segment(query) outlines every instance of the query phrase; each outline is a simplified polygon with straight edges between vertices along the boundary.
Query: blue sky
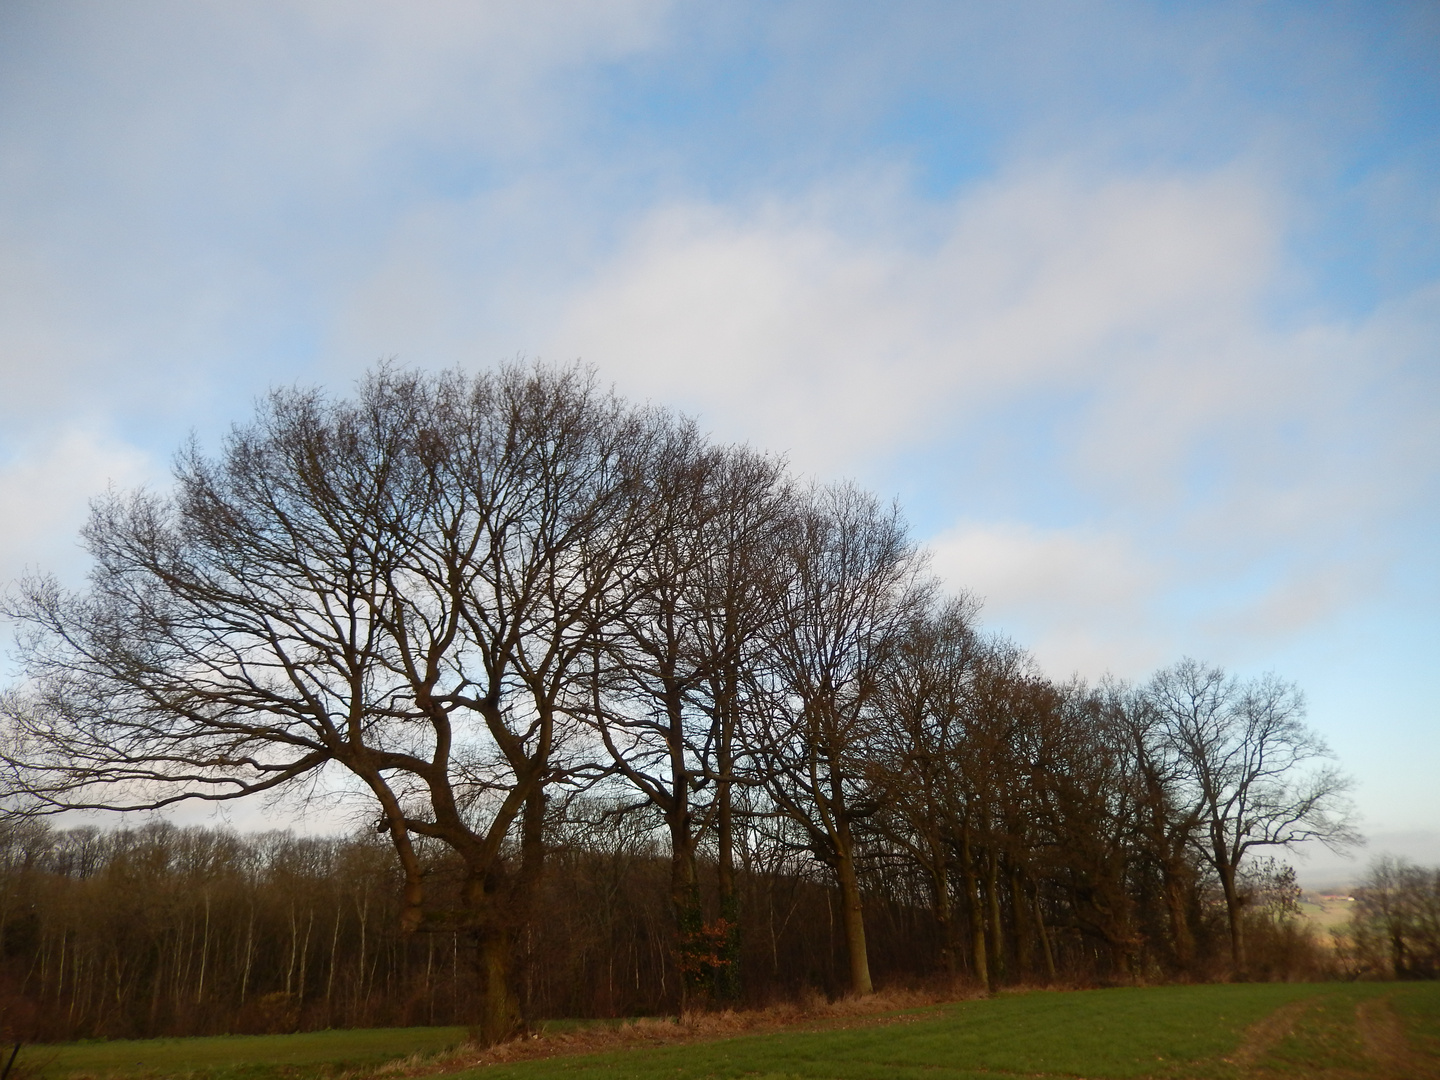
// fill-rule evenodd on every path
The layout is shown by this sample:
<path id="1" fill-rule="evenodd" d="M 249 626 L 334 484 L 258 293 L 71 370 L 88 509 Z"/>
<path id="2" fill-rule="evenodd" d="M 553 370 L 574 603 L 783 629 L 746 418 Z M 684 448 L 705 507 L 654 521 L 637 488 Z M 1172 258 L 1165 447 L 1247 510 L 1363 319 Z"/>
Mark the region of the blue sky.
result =
<path id="1" fill-rule="evenodd" d="M 89 498 L 109 485 L 164 484 L 170 454 L 191 429 L 210 445 L 273 382 L 319 382 L 342 391 L 375 360 L 477 368 L 519 355 L 590 361 L 625 394 L 693 411 L 715 435 L 787 452 L 798 470 L 897 494 L 948 582 L 986 597 L 986 622 L 1032 648 L 1051 673 L 1137 677 L 1186 653 L 1248 673 L 1274 669 L 1307 688 L 1312 719 L 1359 781 L 1357 800 L 1374 845 L 1440 863 L 1440 706 L 1433 692 L 1440 638 L 1440 7 L 1433 3 L 554 3 L 8 3 L 0 8 L 0 579 L 39 566 L 77 580 L 85 568 L 74 539 Z"/>

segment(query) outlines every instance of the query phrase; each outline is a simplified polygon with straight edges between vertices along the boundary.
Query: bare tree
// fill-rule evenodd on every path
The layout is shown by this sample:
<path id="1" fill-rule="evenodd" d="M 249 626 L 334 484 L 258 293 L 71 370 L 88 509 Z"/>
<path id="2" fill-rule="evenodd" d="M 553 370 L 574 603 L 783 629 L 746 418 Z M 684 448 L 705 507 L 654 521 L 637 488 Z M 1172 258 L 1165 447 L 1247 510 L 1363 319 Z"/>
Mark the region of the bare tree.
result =
<path id="1" fill-rule="evenodd" d="M 871 775 L 879 812 L 875 824 L 918 864 L 930 886 L 932 908 L 939 932 L 941 968 L 952 977 L 958 970 L 959 939 L 953 903 L 955 850 L 967 824 L 967 786 L 964 781 L 968 723 L 973 711 L 976 670 L 984 660 L 985 646 L 972 625 L 978 605 L 966 596 L 949 600 L 937 611 L 927 612 L 906 627 L 888 663 L 878 704 L 878 727 L 872 750 Z M 988 981 L 982 922 L 970 942 L 976 977 Z M 966 890 L 966 913 L 978 911 L 974 889 Z M 974 876 L 964 867 L 966 882 Z"/>
<path id="2" fill-rule="evenodd" d="M 1157 737 L 1183 765 L 1183 784 L 1200 820 L 1197 848 L 1219 877 L 1226 905 L 1236 977 L 1247 976 L 1241 890 L 1236 873 L 1247 853 L 1257 848 L 1288 847 L 1313 839 L 1337 848 L 1356 841 L 1345 797 L 1351 782 L 1327 761 L 1332 757 L 1323 740 L 1304 724 L 1304 698 L 1298 688 L 1269 674 L 1246 682 L 1226 675 L 1224 671 L 1187 658 L 1153 676 L 1146 694 L 1158 717 Z"/>
<path id="3" fill-rule="evenodd" d="M 1128 742 L 1135 766 L 1137 826 L 1146 854 L 1158 871 L 1169 931 L 1168 944 L 1174 966 L 1183 973 L 1195 961 L 1196 945 L 1190 910 L 1199 875 L 1194 863 L 1196 842 L 1206 807 L 1202 791 L 1185 782 L 1190 769 L 1180 744 L 1166 736 L 1166 719 L 1150 694 L 1125 684 L 1109 683 L 1103 688 Z"/>
<path id="4" fill-rule="evenodd" d="M 1373 861 L 1355 895 L 1355 903 L 1348 926 L 1337 933 L 1338 942 L 1358 969 L 1400 979 L 1440 979 L 1440 868 L 1419 867 L 1407 860 L 1386 855 Z"/>
<path id="5" fill-rule="evenodd" d="M 777 463 L 744 450 L 706 447 L 691 424 L 678 424 L 661 434 L 644 480 L 645 539 L 627 576 L 625 599 L 615 607 L 597 676 L 593 718 L 614 769 L 660 812 L 669 835 L 671 851 L 671 900 L 676 920 L 682 998 L 725 979 L 721 973 L 735 961 L 729 943 L 734 918 L 732 788 L 735 782 L 734 743 L 744 682 L 739 675 L 760 628 L 777 607 L 767 581 L 775 530 L 785 511 L 785 489 Z M 717 831 L 722 918 L 706 924 L 696 863 L 698 846 L 711 830 Z"/>
<path id="6" fill-rule="evenodd" d="M 709 721 L 702 759 L 714 784 L 713 809 L 718 898 L 723 939 L 713 989 L 720 998 L 733 1000 L 740 995 L 740 902 L 736 879 L 737 822 L 736 795 L 742 783 L 743 729 L 761 713 L 766 695 L 758 688 L 771 664 L 765 638 L 783 612 L 785 564 L 779 553 L 790 522 L 794 493 L 780 460 L 737 448 L 720 458 L 714 488 L 721 511 L 708 517 L 700 537 L 707 553 L 696 607 L 705 616 L 695 627 L 707 673 L 693 700 Z"/>
<path id="7" fill-rule="evenodd" d="M 404 927 L 461 929 L 475 943 L 481 992 L 476 1024 L 486 1039 L 500 1038 L 518 1023 L 509 956 L 515 920 L 538 869 L 545 785 L 556 775 L 555 755 L 602 596 L 625 561 L 636 486 L 628 461 L 644 427 L 582 371 L 535 368 L 486 375 L 422 377 L 383 370 L 366 380 L 355 402 L 333 402 L 312 391 L 277 391 L 212 460 L 192 445 L 176 462 L 174 495 L 111 495 L 96 504 L 84 536 L 95 563 L 88 591 L 71 595 L 47 578 L 26 581 L 10 612 L 20 623 L 28 692 L 6 699 L 15 744 L 4 760 L 9 782 L 43 808 L 138 809 L 280 791 L 365 793 L 380 812 L 377 829 L 389 834 L 405 873 Z M 459 911 L 428 911 L 415 835 L 438 840 L 459 854 L 466 870 Z M 509 876 L 505 853 L 518 824 L 520 873 Z"/>
<path id="8" fill-rule="evenodd" d="M 811 853 L 832 872 L 839 890 L 852 993 L 872 992 L 856 851 L 855 821 L 873 812 L 864 795 L 877 698 L 889 654 L 925 598 L 926 590 L 916 581 L 921 562 L 896 511 L 884 511 L 872 496 L 850 487 L 820 489 L 799 513 L 784 553 L 789 563 L 783 616 L 770 637 L 775 675 L 769 722 L 756 741 L 754 752 L 775 807 L 802 831 Z"/>
<path id="9" fill-rule="evenodd" d="M 1035 827 L 1046 855 L 1043 870 L 1068 898 L 1070 924 L 1104 945 L 1113 975 L 1130 978 L 1139 948 L 1135 875 L 1138 794 L 1134 758 L 1120 711 L 1112 695 L 1074 680 L 1050 690 L 1053 705 L 1044 711 L 1043 738 L 1021 757 L 1034 762 L 1034 774 L 1019 785 L 1027 812 L 1018 815 Z"/>

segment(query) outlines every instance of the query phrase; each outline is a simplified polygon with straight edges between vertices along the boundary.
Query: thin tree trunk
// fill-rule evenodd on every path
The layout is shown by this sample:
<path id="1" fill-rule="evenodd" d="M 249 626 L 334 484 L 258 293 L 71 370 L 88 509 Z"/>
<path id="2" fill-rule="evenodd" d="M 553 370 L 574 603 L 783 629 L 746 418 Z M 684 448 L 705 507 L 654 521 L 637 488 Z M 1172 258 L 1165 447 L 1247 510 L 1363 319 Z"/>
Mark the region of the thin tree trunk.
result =
<path id="1" fill-rule="evenodd" d="M 990 934 L 990 968 L 992 979 L 991 989 L 994 989 L 1005 976 L 1004 940 L 999 893 L 998 854 L 993 839 L 988 848 L 986 881 L 988 912 L 988 923 Z"/>
<path id="2" fill-rule="evenodd" d="M 1039 895 L 1037 890 L 1033 908 L 1038 936 L 1042 945 L 1046 968 L 1047 977 L 1050 983 L 1054 983 L 1056 979 L 1056 965 L 1048 931 L 1044 919 L 1043 911 Z"/>
<path id="3" fill-rule="evenodd" d="M 242 979 L 240 991 L 240 1002 L 243 1006 L 246 999 L 251 970 L 253 954 L 253 938 L 255 915 L 253 903 L 249 910 Z"/>
<path id="4" fill-rule="evenodd" d="M 977 981 L 993 990 L 987 955 L 987 948 L 982 903 L 970 839 L 971 831 L 968 820 L 962 828 L 961 843 L 962 873 L 966 895 L 971 941 L 971 953 L 974 972 Z"/>
<path id="5" fill-rule="evenodd" d="M 183 945 L 185 941 L 185 930 L 183 916 L 176 931 L 173 968 L 172 991 L 171 995 L 174 1008 L 178 1013 L 184 998 L 184 982 L 185 976 L 188 972 L 188 962 L 181 962 L 184 955 Z"/>
<path id="6" fill-rule="evenodd" d="M 337 961 L 338 947 L 338 937 L 340 926 L 341 909 L 339 904 L 336 904 L 334 927 L 332 933 L 332 945 L 329 970 L 327 981 L 325 998 L 327 1014 L 331 1013 L 333 1006 L 333 985 Z M 426 990 L 429 991 L 428 967 L 427 968 Z"/>
<path id="7" fill-rule="evenodd" d="M 313 927 L 314 917 L 314 911 L 312 907 L 308 917 L 306 930 L 301 950 L 297 988 L 296 992 L 299 1004 L 303 1004 L 305 993 L 305 989 L 308 960 L 308 945 Z"/>
<path id="8" fill-rule="evenodd" d="M 1026 917 L 1025 886 L 1021 869 L 1017 863 L 1012 863 L 1010 877 L 1012 923 L 1016 954 L 1016 978 L 1022 982 L 1031 971 L 1031 942 L 1026 925 L 1029 921 Z"/>
<path id="9" fill-rule="evenodd" d="M 941 968 L 952 980 L 957 970 L 957 962 L 955 942 L 953 903 L 950 893 L 949 875 L 945 865 L 943 853 L 939 852 L 937 844 L 931 846 L 931 866 L 932 906 L 940 941 Z"/>
<path id="10" fill-rule="evenodd" d="M 718 749 L 718 762 L 721 778 L 717 783 L 717 887 L 720 913 L 725 935 L 720 965 L 716 973 L 715 988 L 716 996 L 723 1001 L 734 1001 L 739 998 L 740 986 L 739 958 L 740 946 L 739 904 L 735 884 L 733 800 L 732 782 L 729 778 L 733 768 L 731 749 L 733 722 L 725 721 Z"/>
<path id="11" fill-rule="evenodd" d="M 368 894 L 362 894 L 362 898 L 356 903 L 359 916 L 360 946 L 358 961 L 356 996 L 357 1009 L 359 1014 L 355 1019 L 364 1022 L 365 1007 L 368 1001 L 368 992 L 365 984 L 367 945 Z"/>
<path id="12" fill-rule="evenodd" d="M 430 1025 L 434 1024 L 434 996 L 432 977 L 435 937 L 431 933 L 427 938 L 427 959 L 425 981 L 425 991 L 427 1006 L 427 1018 Z"/>
<path id="13" fill-rule="evenodd" d="M 289 920 L 291 932 L 291 946 L 286 973 L 285 986 L 285 993 L 288 998 L 292 993 L 293 977 L 297 958 L 299 942 L 298 925 L 296 919 L 293 899 L 289 906 Z"/>
<path id="14" fill-rule="evenodd" d="M 779 974 L 778 951 L 778 939 L 775 922 L 775 905 L 774 896 L 775 878 L 773 874 L 768 879 L 767 897 L 768 921 L 769 935 L 772 948 L 772 978 L 778 979 Z"/>
<path id="15" fill-rule="evenodd" d="M 204 927 L 201 948 L 201 959 L 196 998 L 196 1005 L 202 1004 L 207 969 L 208 951 L 208 941 L 210 928 L 211 902 L 210 894 L 207 890 L 204 895 L 204 906 L 205 910 Z"/>

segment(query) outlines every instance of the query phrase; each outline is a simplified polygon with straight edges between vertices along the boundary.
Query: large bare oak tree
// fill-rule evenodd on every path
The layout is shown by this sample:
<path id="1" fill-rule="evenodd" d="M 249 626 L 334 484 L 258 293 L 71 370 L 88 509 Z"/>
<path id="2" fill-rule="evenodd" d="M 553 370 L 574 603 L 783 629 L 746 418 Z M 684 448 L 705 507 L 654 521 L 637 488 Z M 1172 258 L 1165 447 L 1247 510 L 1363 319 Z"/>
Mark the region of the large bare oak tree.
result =
<path id="1" fill-rule="evenodd" d="M 300 390 L 276 391 L 213 459 L 192 446 L 176 462 L 173 494 L 110 495 L 97 503 L 83 537 L 95 561 L 88 590 L 70 594 L 46 578 L 25 581 L 9 612 L 20 622 L 27 687 L 9 698 L 8 782 L 41 808 L 154 809 L 185 800 L 226 800 L 268 791 L 361 792 L 369 797 L 405 871 L 404 928 L 462 928 L 475 945 L 478 987 L 475 1025 L 491 1041 L 520 1023 L 512 983 L 512 940 L 539 869 L 545 794 L 592 646 L 592 634 L 638 529 L 636 470 L 652 424 L 597 388 L 584 370 L 511 367 L 493 375 L 417 375 L 381 369 L 350 402 Z M 429 906 L 416 836 L 448 846 L 465 866 L 458 907 Z"/>

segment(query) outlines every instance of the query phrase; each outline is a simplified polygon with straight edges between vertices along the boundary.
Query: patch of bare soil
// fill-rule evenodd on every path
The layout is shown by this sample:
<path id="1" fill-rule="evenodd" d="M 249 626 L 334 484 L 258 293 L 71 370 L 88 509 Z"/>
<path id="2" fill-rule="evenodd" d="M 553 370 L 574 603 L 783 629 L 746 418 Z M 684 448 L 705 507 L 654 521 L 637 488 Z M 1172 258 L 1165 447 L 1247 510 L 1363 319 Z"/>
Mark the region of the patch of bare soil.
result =
<path id="1" fill-rule="evenodd" d="M 1358 1004 L 1356 1010 L 1356 1024 L 1367 1055 L 1377 1066 L 1377 1076 L 1399 1080 L 1421 1080 L 1425 1078 L 1440 1078 L 1440 1062 L 1433 1057 L 1416 1052 L 1407 1039 L 1401 1022 L 1388 998 L 1380 997 Z"/>
<path id="2" fill-rule="evenodd" d="M 635 1047 L 711 1041 L 746 1034 L 759 1034 L 794 1028 L 846 1028 L 903 1022 L 909 1018 L 894 1013 L 983 995 L 979 992 L 970 995 L 904 991 L 879 993 L 863 998 L 846 998 L 832 1003 L 820 998 L 758 1010 L 690 1013 L 679 1018 L 641 1018 L 614 1026 L 593 1026 L 567 1032 L 538 1033 L 518 1038 L 488 1049 L 465 1045 L 441 1055 L 418 1055 L 391 1063 L 365 1075 L 388 1078 L 406 1078 L 451 1073 L 480 1066 L 564 1055 L 588 1054 Z"/>

